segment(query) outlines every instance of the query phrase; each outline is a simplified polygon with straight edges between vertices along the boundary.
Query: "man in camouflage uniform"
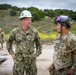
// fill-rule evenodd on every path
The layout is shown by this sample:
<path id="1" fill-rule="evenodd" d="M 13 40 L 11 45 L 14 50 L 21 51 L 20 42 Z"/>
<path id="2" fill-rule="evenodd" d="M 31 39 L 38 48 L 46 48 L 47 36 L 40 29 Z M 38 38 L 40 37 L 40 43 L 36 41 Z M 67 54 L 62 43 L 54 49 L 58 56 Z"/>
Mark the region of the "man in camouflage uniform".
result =
<path id="1" fill-rule="evenodd" d="M 58 23 L 57 28 L 57 32 L 61 35 L 59 36 L 58 36 L 57 40 L 56 40 L 54 48 L 53 63 L 51 66 L 51 73 L 52 71 L 54 72 L 50 75 L 76 75 L 76 36 L 72 34 L 69 30 L 71 27 L 68 16 L 58 16 L 56 20 Z"/>
<path id="2" fill-rule="evenodd" d="M 4 37 L 1 27 L 0 29 L 0 40 L 1 46 L 1 50 L 3 50 L 3 47 Z"/>
<path id="3" fill-rule="evenodd" d="M 24 71 L 26 74 L 27 75 L 37 75 L 37 70 L 36 61 L 36 57 L 38 57 L 42 52 L 42 48 L 39 35 L 37 30 L 32 27 L 31 26 L 31 18 L 32 16 L 30 12 L 26 10 L 25 10 L 23 11 L 22 11 L 19 18 L 21 19 L 22 25 L 20 27 L 16 28 L 15 29 L 11 31 L 10 35 L 7 41 L 7 47 L 8 51 L 12 56 L 13 60 L 14 58 L 13 74 L 14 75 L 24 75 Z M 13 41 L 15 42 L 16 46 L 15 54 L 14 51 L 12 49 L 12 45 Z M 36 47 L 36 50 L 33 49 Z"/>

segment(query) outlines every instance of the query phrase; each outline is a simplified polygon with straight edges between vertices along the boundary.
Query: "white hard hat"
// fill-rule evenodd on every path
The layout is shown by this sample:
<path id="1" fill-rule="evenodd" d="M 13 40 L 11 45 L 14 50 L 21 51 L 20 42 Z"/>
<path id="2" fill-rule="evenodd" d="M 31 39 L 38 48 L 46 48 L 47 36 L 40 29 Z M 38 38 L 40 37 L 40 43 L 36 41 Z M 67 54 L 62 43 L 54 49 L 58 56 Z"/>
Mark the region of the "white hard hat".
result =
<path id="1" fill-rule="evenodd" d="M 31 13 L 27 10 L 23 10 L 25 11 L 22 11 L 19 18 L 31 17 L 32 17 Z"/>

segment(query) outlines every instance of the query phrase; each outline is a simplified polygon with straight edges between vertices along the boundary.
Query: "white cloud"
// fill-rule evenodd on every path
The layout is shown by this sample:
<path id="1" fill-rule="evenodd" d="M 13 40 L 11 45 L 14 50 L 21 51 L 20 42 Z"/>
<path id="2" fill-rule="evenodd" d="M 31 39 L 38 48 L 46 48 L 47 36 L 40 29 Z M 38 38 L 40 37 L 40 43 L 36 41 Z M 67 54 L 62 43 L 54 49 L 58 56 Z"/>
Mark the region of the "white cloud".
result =
<path id="1" fill-rule="evenodd" d="M 5 3 L 10 4 L 14 6 L 21 7 L 25 7 L 25 8 L 33 6 L 38 8 L 41 9 L 65 9 L 72 10 L 76 11 L 76 0 L 45 0 L 47 1 L 43 0 L 0 0 L 0 4 L 4 4 Z"/>

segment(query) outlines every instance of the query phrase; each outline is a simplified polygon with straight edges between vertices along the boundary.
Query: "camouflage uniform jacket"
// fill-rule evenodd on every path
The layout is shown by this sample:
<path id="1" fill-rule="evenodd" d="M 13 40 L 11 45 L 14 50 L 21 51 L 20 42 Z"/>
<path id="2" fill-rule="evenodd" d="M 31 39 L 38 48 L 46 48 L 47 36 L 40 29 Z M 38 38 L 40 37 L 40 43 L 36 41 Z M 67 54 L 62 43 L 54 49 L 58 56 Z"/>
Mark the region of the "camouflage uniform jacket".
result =
<path id="1" fill-rule="evenodd" d="M 57 39 L 54 47 L 54 55 L 53 56 L 55 68 L 57 70 L 67 67 L 71 67 L 71 69 L 76 70 L 76 36 L 75 36 L 70 32 L 65 36 L 63 36 L 61 40 L 60 40 L 59 36 Z"/>
<path id="2" fill-rule="evenodd" d="M 42 48 L 39 35 L 37 30 L 32 27 L 31 27 L 25 32 L 24 33 L 21 27 L 18 27 L 16 28 L 15 29 L 11 31 L 10 35 L 7 41 L 7 49 L 10 54 L 13 54 L 15 52 L 12 50 L 12 46 L 13 40 L 15 42 L 16 46 L 15 55 L 23 57 L 25 57 L 28 56 L 26 57 L 34 55 L 34 52 L 36 55 L 40 55 L 42 52 Z M 36 46 L 36 53 L 35 53 L 34 46 Z"/>

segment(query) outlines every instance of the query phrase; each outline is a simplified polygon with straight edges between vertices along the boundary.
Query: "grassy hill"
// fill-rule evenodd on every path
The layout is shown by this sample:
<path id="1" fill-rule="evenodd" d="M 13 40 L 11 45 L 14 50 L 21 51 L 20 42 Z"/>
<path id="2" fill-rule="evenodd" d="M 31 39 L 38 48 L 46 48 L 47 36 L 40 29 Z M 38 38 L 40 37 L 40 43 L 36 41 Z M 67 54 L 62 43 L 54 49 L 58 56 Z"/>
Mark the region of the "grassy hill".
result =
<path id="1" fill-rule="evenodd" d="M 5 33 L 9 33 L 10 31 L 11 30 L 16 27 L 22 24 L 21 23 L 21 22 L 19 18 L 18 17 L 20 16 L 10 16 L 10 10 L 0 10 L 0 26 L 4 31 Z M 46 18 L 41 21 L 36 21 L 31 24 L 38 30 L 43 33 L 47 33 L 50 32 L 51 28 L 52 26 L 53 28 L 53 22 L 51 18 L 47 17 L 44 17 Z"/>
<path id="2" fill-rule="evenodd" d="M 40 36 L 43 41 L 45 40 L 46 42 L 47 40 L 50 41 L 51 39 L 55 39 L 56 37 L 56 25 L 54 25 L 53 19 L 49 18 L 51 17 L 45 16 L 45 18 L 43 20 L 39 21 L 35 21 L 32 23 L 32 27 L 33 26 L 40 32 Z M 21 20 L 19 19 L 19 15 L 15 16 L 10 16 L 10 9 L 8 10 L 0 10 L 0 26 L 3 30 L 6 35 L 8 35 L 12 29 L 19 26 L 20 24 L 21 26 Z M 75 30 L 76 32 L 76 25 L 72 26 L 72 27 L 71 31 L 75 34 L 76 34 Z M 19 13 L 18 11 L 17 13 Z"/>

